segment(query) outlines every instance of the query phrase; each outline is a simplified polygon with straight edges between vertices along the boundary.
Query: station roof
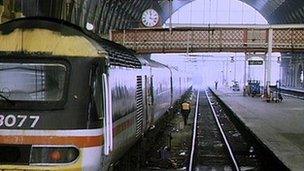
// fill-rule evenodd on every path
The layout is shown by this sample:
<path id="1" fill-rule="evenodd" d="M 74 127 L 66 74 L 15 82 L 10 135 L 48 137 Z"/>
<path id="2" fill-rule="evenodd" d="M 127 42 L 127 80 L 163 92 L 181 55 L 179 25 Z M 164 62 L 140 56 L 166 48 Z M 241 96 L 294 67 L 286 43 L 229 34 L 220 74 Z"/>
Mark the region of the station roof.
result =
<path id="1" fill-rule="evenodd" d="M 111 29 L 123 29 L 141 27 L 141 16 L 144 11 L 149 8 L 153 8 L 160 14 L 162 23 L 164 23 L 170 16 L 169 0 L 20 0 L 10 1 L 0 0 L 0 5 L 3 4 L 7 9 L 4 15 L 12 16 L 12 11 L 16 12 L 20 11 L 26 16 L 45 16 L 58 18 L 66 20 L 80 26 L 85 27 L 88 22 L 95 26 L 93 31 L 102 34 L 107 33 Z M 251 6 L 263 15 L 270 24 L 288 24 L 295 23 L 299 24 L 304 22 L 304 0 L 239 0 Z M 172 2 L 173 12 L 195 0 L 173 0 Z"/>

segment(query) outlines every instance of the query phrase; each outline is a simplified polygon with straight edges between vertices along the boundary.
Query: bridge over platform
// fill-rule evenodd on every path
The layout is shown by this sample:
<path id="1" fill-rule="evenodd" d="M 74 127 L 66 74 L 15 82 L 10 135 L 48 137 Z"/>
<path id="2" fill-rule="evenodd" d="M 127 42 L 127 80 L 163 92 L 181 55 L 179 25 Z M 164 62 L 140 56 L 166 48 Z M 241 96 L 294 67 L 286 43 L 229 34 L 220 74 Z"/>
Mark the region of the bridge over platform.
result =
<path id="1" fill-rule="evenodd" d="M 200 27 L 189 27 L 171 28 L 173 29 L 165 28 L 137 29 L 119 30 L 114 30 L 110 32 L 110 39 L 136 51 L 138 53 L 169 53 L 204 52 L 268 52 L 272 50 L 274 52 L 300 52 L 304 50 L 304 25 L 293 25 L 287 24 L 285 25 L 208 25 Z"/>

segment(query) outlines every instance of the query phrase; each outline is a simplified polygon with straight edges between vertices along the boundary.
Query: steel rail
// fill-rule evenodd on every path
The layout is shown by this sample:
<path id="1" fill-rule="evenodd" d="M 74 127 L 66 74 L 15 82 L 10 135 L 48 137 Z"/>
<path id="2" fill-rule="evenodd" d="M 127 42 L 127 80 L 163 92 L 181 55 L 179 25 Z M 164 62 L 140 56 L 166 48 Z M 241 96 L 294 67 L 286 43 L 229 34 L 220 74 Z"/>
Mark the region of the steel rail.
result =
<path id="1" fill-rule="evenodd" d="M 221 134 L 224 140 L 226 146 L 228 150 L 229 154 L 234 166 L 236 171 L 237 171 L 241 170 L 238 168 L 240 168 L 237 163 L 232 151 L 229 143 L 224 132 L 216 115 L 216 113 L 213 106 L 212 105 L 211 101 L 207 93 L 207 91 L 205 91 L 205 93 L 207 97 L 209 104 L 212 110 L 213 115 L 215 119 Z"/>
<path id="2" fill-rule="evenodd" d="M 194 120 L 193 129 L 192 145 L 190 156 L 189 169 L 187 170 L 192 171 L 193 160 L 194 154 L 195 143 L 196 139 L 197 123 L 198 108 L 199 100 L 199 90 L 198 90 L 196 102 L 196 107 Z"/>

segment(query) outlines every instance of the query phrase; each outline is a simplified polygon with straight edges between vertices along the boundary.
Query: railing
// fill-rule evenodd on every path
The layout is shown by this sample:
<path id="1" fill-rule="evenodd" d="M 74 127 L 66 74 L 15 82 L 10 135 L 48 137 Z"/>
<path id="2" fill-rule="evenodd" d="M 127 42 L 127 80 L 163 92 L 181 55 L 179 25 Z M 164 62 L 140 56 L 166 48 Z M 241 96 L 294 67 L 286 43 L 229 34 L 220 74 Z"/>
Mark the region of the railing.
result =
<path id="1" fill-rule="evenodd" d="M 188 170 L 191 171 L 192 171 L 194 159 L 195 146 L 196 140 L 197 124 L 197 120 L 199 108 L 199 90 L 198 89 L 197 94 L 196 105 L 195 112 L 194 116 L 195 115 L 194 119 L 193 128 L 192 142 L 191 149 L 190 158 Z"/>
<path id="2" fill-rule="evenodd" d="M 230 26 L 221 25 L 219 26 L 184 28 L 173 28 L 171 32 L 168 28 L 117 30 L 111 31 L 110 35 L 110 39 L 125 46 L 134 50 L 138 53 L 159 53 L 182 52 L 268 52 L 268 46 L 271 45 L 273 52 L 289 52 L 304 51 L 304 25 L 281 25 L 263 26 L 253 25 L 247 26 L 243 25 L 237 26 L 234 25 Z M 272 32 L 272 43 L 268 44 L 270 28 Z"/>

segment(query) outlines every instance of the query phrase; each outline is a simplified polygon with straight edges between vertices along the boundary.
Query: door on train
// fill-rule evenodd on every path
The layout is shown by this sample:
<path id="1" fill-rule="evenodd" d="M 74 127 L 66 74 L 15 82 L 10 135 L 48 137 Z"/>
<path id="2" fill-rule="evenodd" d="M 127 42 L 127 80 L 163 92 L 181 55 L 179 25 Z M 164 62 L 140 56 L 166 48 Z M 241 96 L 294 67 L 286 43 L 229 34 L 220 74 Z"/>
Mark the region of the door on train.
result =
<path id="1" fill-rule="evenodd" d="M 102 61 L 95 61 L 91 67 L 90 78 L 90 88 L 91 100 L 89 108 L 89 121 L 90 127 L 97 127 L 102 128 L 103 132 L 102 133 L 104 137 L 104 142 L 100 145 L 104 146 L 104 154 L 109 155 L 113 148 L 113 137 L 112 110 L 111 103 L 112 101 L 108 74 L 108 69 L 104 66 L 106 66 L 105 61 L 101 60 Z"/>
<path id="2" fill-rule="evenodd" d="M 153 83 L 153 78 L 146 75 L 145 76 L 145 107 L 146 105 L 145 112 L 145 122 L 146 128 L 148 128 L 153 125 L 153 86 L 152 81 Z"/>

